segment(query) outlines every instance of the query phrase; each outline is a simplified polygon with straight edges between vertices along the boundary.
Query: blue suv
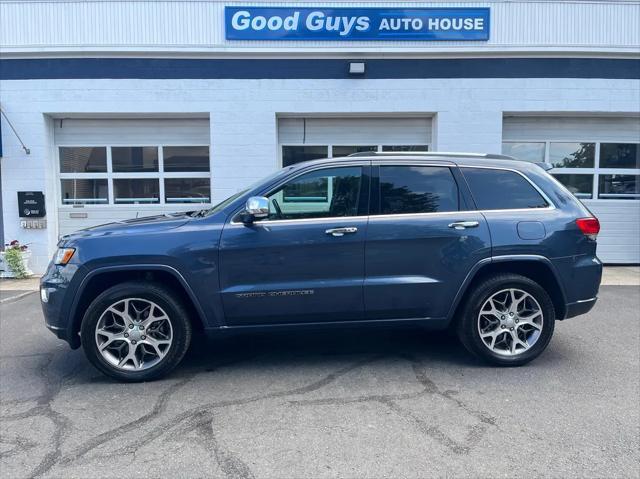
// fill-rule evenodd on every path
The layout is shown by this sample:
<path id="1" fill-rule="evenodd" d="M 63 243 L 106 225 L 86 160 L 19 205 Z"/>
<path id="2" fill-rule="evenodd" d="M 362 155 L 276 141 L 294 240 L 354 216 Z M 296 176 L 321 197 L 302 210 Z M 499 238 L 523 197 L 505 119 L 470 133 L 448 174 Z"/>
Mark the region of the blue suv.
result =
<path id="1" fill-rule="evenodd" d="M 207 210 L 130 220 L 94 227 L 63 237 L 41 283 L 41 299 L 47 327 L 74 348 L 82 345 L 89 360 L 103 373 L 124 381 L 150 380 L 166 374 L 182 360 L 193 335 L 211 335 L 218 332 L 294 328 L 415 324 L 434 329 L 453 328 L 469 351 L 496 366 L 518 366 L 535 358 L 548 346 L 556 321 L 588 312 L 596 301 L 603 266 L 596 256 L 597 219 L 571 193 L 540 166 L 497 155 L 430 153 L 426 154 L 366 153 L 343 158 L 311 161 L 287 167 Z"/>

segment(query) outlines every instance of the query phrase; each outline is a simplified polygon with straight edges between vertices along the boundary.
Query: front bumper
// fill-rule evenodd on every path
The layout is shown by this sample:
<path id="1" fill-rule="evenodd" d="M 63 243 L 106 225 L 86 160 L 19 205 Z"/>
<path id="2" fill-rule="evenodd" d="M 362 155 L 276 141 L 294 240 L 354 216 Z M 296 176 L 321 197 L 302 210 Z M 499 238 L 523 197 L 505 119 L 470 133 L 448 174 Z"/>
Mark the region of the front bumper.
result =
<path id="1" fill-rule="evenodd" d="M 70 287 L 78 269 L 75 265 L 59 266 L 51 264 L 42 278 L 40 284 L 40 291 L 41 305 L 44 317 L 45 324 L 48 329 L 60 339 L 65 340 L 73 349 L 77 348 L 80 344 L 78 335 L 74 334 L 72 320 L 70 313 L 71 305 L 75 288 Z"/>

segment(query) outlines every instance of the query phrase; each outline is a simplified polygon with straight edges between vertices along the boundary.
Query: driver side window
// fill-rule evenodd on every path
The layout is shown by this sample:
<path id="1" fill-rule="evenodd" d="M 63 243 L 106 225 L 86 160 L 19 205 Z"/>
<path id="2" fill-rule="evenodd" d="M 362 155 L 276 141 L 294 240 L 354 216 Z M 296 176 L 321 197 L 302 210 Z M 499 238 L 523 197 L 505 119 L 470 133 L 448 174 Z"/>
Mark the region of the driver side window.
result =
<path id="1" fill-rule="evenodd" d="M 333 217 L 356 216 L 358 211 L 362 181 L 362 167 L 338 167 L 310 172 L 293 179 L 268 196 L 269 202 L 269 213 L 268 220 L 282 220 Z"/>

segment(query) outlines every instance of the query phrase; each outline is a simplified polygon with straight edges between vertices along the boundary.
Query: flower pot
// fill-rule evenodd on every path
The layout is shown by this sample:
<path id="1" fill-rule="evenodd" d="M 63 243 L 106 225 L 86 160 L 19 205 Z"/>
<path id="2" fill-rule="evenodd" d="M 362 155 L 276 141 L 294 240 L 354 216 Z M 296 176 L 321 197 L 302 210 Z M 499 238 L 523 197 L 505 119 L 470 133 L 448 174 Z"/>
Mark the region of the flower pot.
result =
<path id="1" fill-rule="evenodd" d="M 15 278 L 15 274 L 4 260 L 5 253 L 0 251 L 0 278 Z M 32 276 L 33 274 L 29 267 L 29 260 L 31 256 L 32 252 L 28 250 L 21 253 L 22 259 L 28 276 Z"/>

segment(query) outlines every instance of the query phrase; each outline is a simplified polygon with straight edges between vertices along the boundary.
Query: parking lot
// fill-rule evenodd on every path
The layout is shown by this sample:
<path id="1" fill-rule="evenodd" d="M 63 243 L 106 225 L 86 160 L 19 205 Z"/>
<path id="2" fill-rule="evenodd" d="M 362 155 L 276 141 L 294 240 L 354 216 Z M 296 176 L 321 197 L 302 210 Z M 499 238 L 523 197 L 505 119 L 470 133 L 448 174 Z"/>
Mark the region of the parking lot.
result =
<path id="1" fill-rule="evenodd" d="M 603 286 L 599 303 L 589 315 L 557 324 L 555 336 L 545 354 L 525 368 L 497 369 L 478 364 L 452 337 L 415 330 L 317 332 L 237 337 L 197 345 L 169 379 L 143 384 L 119 384 L 100 375 L 85 359 L 81 350 L 73 351 L 44 328 L 37 293 L 0 304 L 0 357 L 1 403 L 0 472 L 3 477 L 226 477 L 230 478 L 357 477 L 639 477 L 640 293 L 636 286 Z"/>

